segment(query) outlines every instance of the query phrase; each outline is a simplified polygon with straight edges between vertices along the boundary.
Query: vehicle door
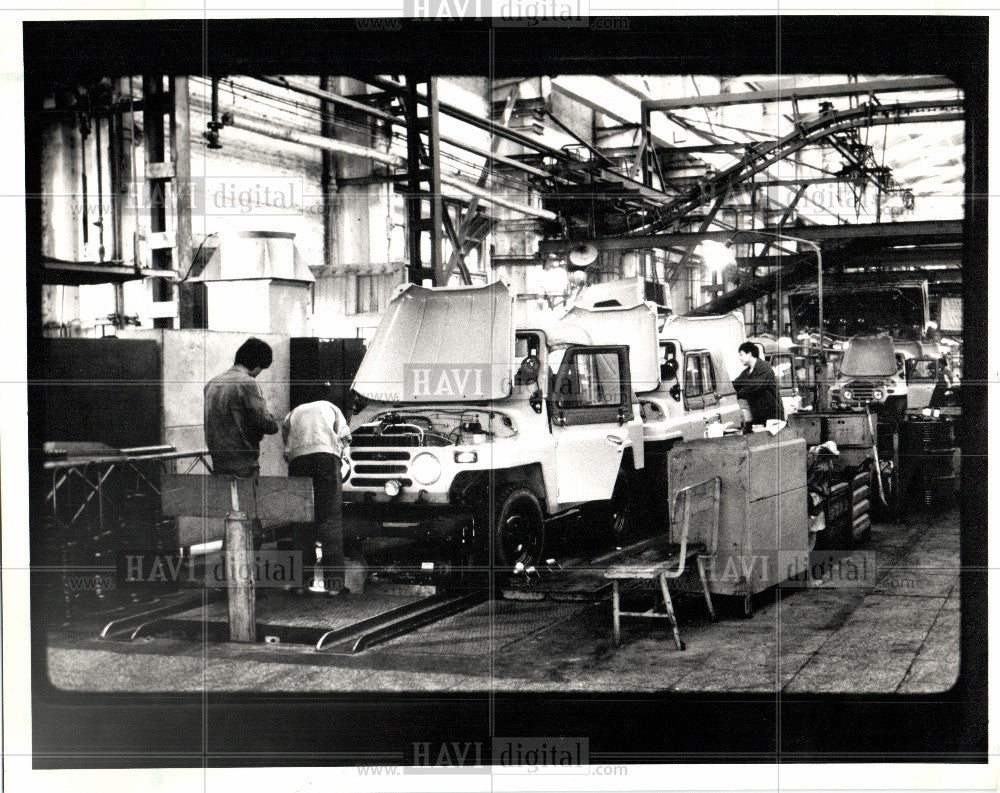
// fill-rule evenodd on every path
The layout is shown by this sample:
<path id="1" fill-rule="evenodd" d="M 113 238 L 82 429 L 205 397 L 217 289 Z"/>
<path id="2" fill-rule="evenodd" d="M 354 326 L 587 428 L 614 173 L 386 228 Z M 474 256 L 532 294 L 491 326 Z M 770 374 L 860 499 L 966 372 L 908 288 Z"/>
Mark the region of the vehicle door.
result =
<path id="1" fill-rule="evenodd" d="M 937 381 L 938 371 L 937 360 L 925 358 L 907 359 L 906 364 L 907 400 L 908 407 L 914 409 L 922 409 L 928 407 Z"/>
<path id="2" fill-rule="evenodd" d="M 720 405 L 719 384 L 711 354 L 707 352 L 700 353 L 703 382 L 703 392 L 702 397 L 704 406 L 703 421 L 707 429 L 708 425 L 721 422 L 722 417 Z"/>
<path id="3" fill-rule="evenodd" d="M 769 362 L 776 377 L 785 414 L 796 412 L 801 408 L 801 398 L 795 378 L 793 356 L 789 353 L 774 353 L 769 358 Z"/>
<path id="4" fill-rule="evenodd" d="M 730 382 L 722 379 L 725 375 L 725 359 L 718 353 L 704 352 L 702 366 L 705 382 L 706 426 L 716 422 L 724 424 L 731 423 L 737 428 L 743 423 L 742 410 L 737 402 L 733 388 Z"/>
<path id="5" fill-rule="evenodd" d="M 815 364 L 812 358 L 802 355 L 796 355 L 793 359 L 794 375 L 801 402 L 802 407 L 812 407 L 815 402 Z"/>
<path id="6" fill-rule="evenodd" d="M 718 405 L 718 395 L 715 391 L 715 379 L 710 354 L 703 350 L 693 350 L 684 352 L 683 384 L 682 389 L 685 414 L 689 420 L 681 430 L 685 440 L 690 440 L 705 437 L 707 426 L 720 418 L 720 412 L 710 410 Z M 712 370 L 710 387 L 706 370 L 709 366 Z"/>
<path id="7" fill-rule="evenodd" d="M 566 350 L 554 379 L 549 401 L 553 435 L 555 440 L 558 501 L 562 505 L 610 499 L 625 450 L 630 442 L 630 423 L 636 423 L 632 405 L 632 391 L 628 362 L 628 348 L 623 346 L 571 347 Z"/>

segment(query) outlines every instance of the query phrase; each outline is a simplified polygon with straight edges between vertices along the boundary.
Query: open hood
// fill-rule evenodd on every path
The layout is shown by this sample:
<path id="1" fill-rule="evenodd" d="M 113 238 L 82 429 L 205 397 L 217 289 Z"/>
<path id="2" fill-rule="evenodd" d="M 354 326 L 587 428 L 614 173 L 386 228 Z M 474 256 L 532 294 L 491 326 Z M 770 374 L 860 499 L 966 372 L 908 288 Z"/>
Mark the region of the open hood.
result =
<path id="1" fill-rule="evenodd" d="M 685 351 L 701 349 L 714 349 L 720 352 L 725 363 L 729 380 L 733 380 L 745 369 L 739 359 L 738 350 L 739 345 L 746 341 L 745 325 L 742 314 L 735 310 L 724 315 L 694 316 L 671 316 L 666 319 L 660 330 L 660 338 L 666 340 L 677 340 Z"/>
<path id="2" fill-rule="evenodd" d="M 886 336 L 871 336 L 867 337 L 854 337 L 849 342 L 840 366 L 840 374 L 849 377 L 889 377 L 895 375 L 899 368 L 895 357 L 892 338 Z"/>
<path id="3" fill-rule="evenodd" d="M 578 305 L 568 312 L 563 319 L 565 323 L 577 326 L 585 330 L 595 344 L 620 345 L 626 343 L 629 347 L 629 360 L 633 389 L 637 394 L 655 390 L 659 384 L 659 351 L 657 333 L 657 318 L 654 310 L 645 304 L 641 303 L 630 307 L 586 308 Z"/>
<path id="4" fill-rule="evenodd" d="M 512 381 L 514 353 L 513 297 L 506 286 L 499 281 L 485 287 L 429 288 L 408 284 L 401 286 L 390 302 L 358 371 L 352 387 L 368 399 L 391 402 L 456 402 L 500 399 L 509 395 Z"/>

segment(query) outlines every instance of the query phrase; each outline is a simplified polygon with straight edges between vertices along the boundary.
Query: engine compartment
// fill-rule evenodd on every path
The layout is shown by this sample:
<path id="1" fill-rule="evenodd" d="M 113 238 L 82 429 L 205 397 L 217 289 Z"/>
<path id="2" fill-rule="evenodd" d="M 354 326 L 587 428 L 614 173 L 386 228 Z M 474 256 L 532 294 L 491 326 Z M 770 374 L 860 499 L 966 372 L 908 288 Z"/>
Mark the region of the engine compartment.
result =
<path id="1" fill-rule="evenodd" d="M 432 408 L 416 410 L 388 410 L 378 414 L 371 420 L 353 430 L 352 446 L 381 446 L 394 445 L 425 447 L 436 447 L 458 445 L 474 445 L 517 436 L 517 430 L 511 417 L 506 414 L 484 408 Z"/>

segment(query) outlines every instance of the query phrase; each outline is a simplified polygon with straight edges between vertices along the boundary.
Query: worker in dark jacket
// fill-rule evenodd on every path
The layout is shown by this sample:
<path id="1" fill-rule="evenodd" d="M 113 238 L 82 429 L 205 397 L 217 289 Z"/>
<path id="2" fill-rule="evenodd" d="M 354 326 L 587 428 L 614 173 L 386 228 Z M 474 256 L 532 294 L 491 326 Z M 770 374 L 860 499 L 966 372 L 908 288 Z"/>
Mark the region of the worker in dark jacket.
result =
<path id="1" fill-rule="evenodd" d="M 206 444 L 212 459 L 214 475 L 231 475 L 241 478 L 253 478 L 259 474 L 259 454 L 260 442 L 265 435 L 278 433 L 279 426 L 269 410 L 260 388 L 255 378 L 272 363 L 272 350 L 268 344 L 256 338 L 250 338 L 237 350 L 233 367 L 209 381 L 204 390 L 204 424 Z"/>
<path id="2" fill-rule="evenodd" d="M 739 346 L 738 353 L 741 362 L 746 368 L 733 382 L 737 397 L 747 402 L 751 413 L 752 425 L 764 425 L 769 419 L 784 419 L 784 412 L 776 376 L 768 363 L 760 359 L 758 347 L 752 343 L 746 342 Z"/>

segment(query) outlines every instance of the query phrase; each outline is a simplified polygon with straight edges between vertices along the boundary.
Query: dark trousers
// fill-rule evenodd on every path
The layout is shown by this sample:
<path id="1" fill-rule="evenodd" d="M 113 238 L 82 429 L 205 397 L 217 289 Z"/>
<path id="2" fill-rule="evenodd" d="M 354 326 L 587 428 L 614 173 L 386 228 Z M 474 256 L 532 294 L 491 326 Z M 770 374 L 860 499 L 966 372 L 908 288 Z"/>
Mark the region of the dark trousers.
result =
<path id="1" fill-rule="evenodd" d="M 331 570 L 342 570 L 344 563 L 344 539 L 343 534 L 341 460 L 339 456 L 327 453 L 314 453 L 293 458 L 288 465 L 289 476 L 311 478 L 313 482 L 315 524 L 300 524 L 297 533 L 298 548 L 303 554 L 303 573 L 307 587 L 311 580 L 315 559 L 315 541 L 322 543 L 322 567 Z"/>

